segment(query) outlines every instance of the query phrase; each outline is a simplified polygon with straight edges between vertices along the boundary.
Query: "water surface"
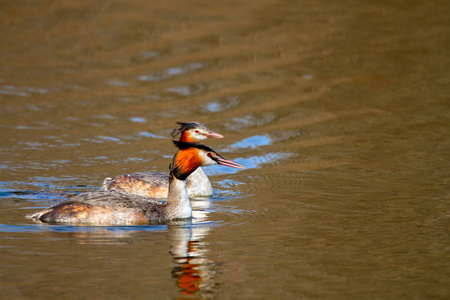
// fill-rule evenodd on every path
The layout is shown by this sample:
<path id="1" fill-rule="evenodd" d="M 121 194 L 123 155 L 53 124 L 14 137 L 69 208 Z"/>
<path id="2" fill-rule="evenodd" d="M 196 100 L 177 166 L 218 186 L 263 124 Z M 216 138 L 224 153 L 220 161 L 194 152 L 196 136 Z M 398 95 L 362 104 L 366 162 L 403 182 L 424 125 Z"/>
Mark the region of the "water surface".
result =
<path id="1" fill-rule="evenodd" d="M 68 299 L 169 299 L 173 298 L 260 299 L 448 299 L 450 292 L 449 154 L 449 4 L 444 1 L 385 1 L 374 3 L 355 1 L 218 1 L 133 1 L 123 3 L 116 1 L 60 1 L 7 1 L 1 4 L 0 85 L 0 254 L 0 293 L 7 299 L 63 298 Z M 76 193 L 98 189 L 105 177 L 140 171 L 166 171 L 175 151 L 169 137 L 176 121 L 202 121 L 226 138 L 206 142 L 224 156 L 247 166 L 246 171 L 214 166 L 206 169 L 216 193 L 209 199 L 192 199 L 195 215 L 192 222 L 155 226 L 90 227 L 38 225 L 25 218 L 26 214 L 59 202 Z"/>

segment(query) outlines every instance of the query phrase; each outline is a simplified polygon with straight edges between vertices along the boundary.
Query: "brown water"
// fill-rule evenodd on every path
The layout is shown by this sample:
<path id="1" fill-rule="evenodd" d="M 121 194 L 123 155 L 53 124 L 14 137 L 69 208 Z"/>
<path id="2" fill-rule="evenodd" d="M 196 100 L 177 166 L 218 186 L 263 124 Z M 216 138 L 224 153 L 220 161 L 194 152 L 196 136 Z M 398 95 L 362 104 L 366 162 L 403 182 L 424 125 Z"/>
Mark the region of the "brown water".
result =
<path id="1" fill-rule="evenodd" d="M 1 103 L 0 226 L 0 299 L 182 299 L 186 298 L 247 299 L 446 299 L 450 298 L 449 95 L 450 1 L 140 1 L 13 1 L 0 3 L 0 99 Z M 226 138 L 206 142 L 218 152 L 247 166 L 246 171 L 212 167 L 207 170 L 216 193 L 209 199 L 193 200 L 196 216 L 192 223 L 164 226 L 79 227 L 38 225 L 25 218 L 25 214 L 61 201 L 69 194 L 98 189 L 104 177 L 137 171 L 166 171 L 175 150 L 168 137 L 176 121 L 201 121 Z"/>

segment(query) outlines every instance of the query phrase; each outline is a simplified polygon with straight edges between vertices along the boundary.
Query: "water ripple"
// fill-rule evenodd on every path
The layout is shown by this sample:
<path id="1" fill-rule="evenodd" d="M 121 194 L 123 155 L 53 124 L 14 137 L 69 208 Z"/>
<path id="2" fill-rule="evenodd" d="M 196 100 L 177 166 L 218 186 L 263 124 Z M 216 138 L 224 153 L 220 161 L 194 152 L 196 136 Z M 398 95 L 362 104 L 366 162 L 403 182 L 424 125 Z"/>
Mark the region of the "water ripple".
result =
<path id="1" fill-rule="evenodd" d="M 221 100 L 217 99 L 217 100 L 206 105 L 206 107 L 202 110 L 205 112 L 210 112 L 215 113 L 223 111 L 233 107 L 237 106 L 241 101 L 240 97 L 236 96 L 231 96 L 225 100 Z"/>
<path id="2" fill-rule="evenodd" d="M 204 91 L 206 86 L 202 85 L 187 85 L 185 86 L 180 86 L 168 88 L 166 90 L 167 92 L 175 94 L 181 96 L 186 97 L 198 95 Z"/>
<path id="3" fill-rule="evenodd" d="M 256 115 L 252 113 L 250 113 L 246 115 L 246 116 L 238 118 L 234 118 L 232 123 L 226 123 L 225 126 L 233 130 L 240 131 L 246 128 L 257 126 L 259 126 L 267 124 L 273 121 L 276 117 L 274 114 L 270 114 Z"/>
<path id="4" fill-rule="evenodd" d="M 151 74 L 146 75 L 142 75 L 138 77 L 138 80 L 146 82 L 155 82 L 165 80 L 170 78 L 174 76 L 180 75 L 185 73 L 201 69 L 207 66 L 203 63 L 197 62 L 193 62 L 180 66 L 172 67 L 167 69 L 155 72 Z"/>
<path id="5" fill-rule="evenodd" d="M 254 149 L 260 146 L 270 145 L 271 141 L 272 141 L 270 137 L 266 135 L 256 135 L 242 140 L 231 145 L 227 148 L 222 150 L 222 152 L 229 152 L 234 151 L 240 149 Z"/>
<path id="6" fill-rule="evenodd" d="M 222 181 L 216 183 L 217 187 L 218 186 L 219 190 L 215 196 L 215 200 L 222 200 L 235 198 L 239 197 L 242 193 L 242 191 L 238 187 L 244 183 L 229 179 L 227 179 Z"/>
<path id="7" fill-rule="evenodd" d="M 143 123 L 147 122 L 147 119 L 142 117 L 134 117 L 130 118 L 130 121 L 138 123 Z"/>
<path id="8" fill-rule="evenodd" d="M 18 87 L 11 85 L 4 85 L 0 90 L 0 94 L 16 96 L 25 97 L 31 96 L 29 95 L 34 94 L 45 94 L 49 93 L 49 90 L 44 88 L 40 88 L 22 87 Z"/>
<path id="9" fill-rule="evenodd" d="M 108 237 L 114 236 L 118 237 L 122 236 L 125 232 L 148 231 L 163 231 L 167 230 L 167 225 L 160 225 L 120 226 L 81 226 L 59 225 L 36 224 L 28 225 L 18 225 L 0 224 L 0 232 L 40 232 L 44 231 L 63 232 L 72 232 L 77 233 L 81 232 L 92 233 L 99 233 L 101 230 L 104 234 L 108 233 Z"/>
<path id="10" fill-rule="evenodd" d="M 143 132 L 139 132 L 140 137 L 141 136 L 153 138 L 160 139 L 166 139 L 168 138 L 160 135 L 158 135 L 148 132 L 144 131 Z"/>

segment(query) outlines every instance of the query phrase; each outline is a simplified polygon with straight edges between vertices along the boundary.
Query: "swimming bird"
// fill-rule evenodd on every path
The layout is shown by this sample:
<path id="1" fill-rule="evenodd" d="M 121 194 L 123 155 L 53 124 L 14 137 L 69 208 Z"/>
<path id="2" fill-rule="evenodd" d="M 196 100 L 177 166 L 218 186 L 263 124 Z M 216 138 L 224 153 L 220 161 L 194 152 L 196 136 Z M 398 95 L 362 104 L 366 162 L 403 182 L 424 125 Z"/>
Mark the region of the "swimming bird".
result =
<path id="1" fill-rule="evenodd" d="M 246 168 L 240 164 L 222 157 L 210 148 L 202 144 L 172 141 L 180 149 L 174 156 L 169 168 L 169 187 L 168 196 L 165 203 L 134 194 L 111 191 L 103 191 L 87 192 L 71 197 L 69 200 L 26 216 L 41 223 L 59 224 L 90 225 L 118 225 L 163 223 L 170 220 L 179 219 L 186 219 L 192 217 L 192 210 L 186 187 L 186 180 L 198 167 L 218 164 L 235 168 Z"/>
<path id="2" fill-rule="evenodd" d="M 117 176 L 113 178 L 107 178 L 103 181 L 102 190 L 107 191 L 127 192 L 153 198 L 166 198 L 168 194 L 169 179 L 169 175 L 165 173 L 147 172 L 138 172 L 135 173 Z M 180 136 L 180 142 L 198 143 L 208 138 L 223 138 L 223 136 L 210 130 L 204 123 L 196 122 L 177 122 L 180 126 L 172 131 L 172 137 Z M 197 170 L 191 174 L 187 180 L 187 188 L 189 197 L 210 197 L 213 193 L 210 181 L 205 173 L 201 168 L 197 168 Z"/>

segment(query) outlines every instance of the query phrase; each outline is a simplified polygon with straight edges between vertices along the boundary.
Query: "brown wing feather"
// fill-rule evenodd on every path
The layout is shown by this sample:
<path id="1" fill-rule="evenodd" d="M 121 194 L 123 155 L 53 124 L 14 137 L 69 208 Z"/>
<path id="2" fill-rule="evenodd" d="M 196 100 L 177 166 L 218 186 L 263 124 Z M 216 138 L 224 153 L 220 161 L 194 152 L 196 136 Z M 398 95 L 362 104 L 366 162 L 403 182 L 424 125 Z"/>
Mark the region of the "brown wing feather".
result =
<path id="1" fill-rule="evenodd" d="M 139 173 L 135 173 L 118 176 L 114 178 L 107 178 L 103 183 L 103 190 L 110 191 L 125 192 L 140 195 L 151 198 L 166 198 L 168 193 L 168 189 L 169 175 L 162 173 L 143 172 Z"/>
<path id="2" fill-rule="evenodd" d="M 160 202 L 135 195 L 124 193 L 102 191 L 104 192 L 90 192 L 84 193 L 71 197 L 69 201 L 63 202 L 46 209 L 37 212 L 27 217 L 43 222 L 50 223 L 59 223 L 82 224 L 100 225 L 105 224 L 111 225 L 118 224 L 141 224 L 146 223 L 159 222 L 164 220 L 164 204 Z"/>

